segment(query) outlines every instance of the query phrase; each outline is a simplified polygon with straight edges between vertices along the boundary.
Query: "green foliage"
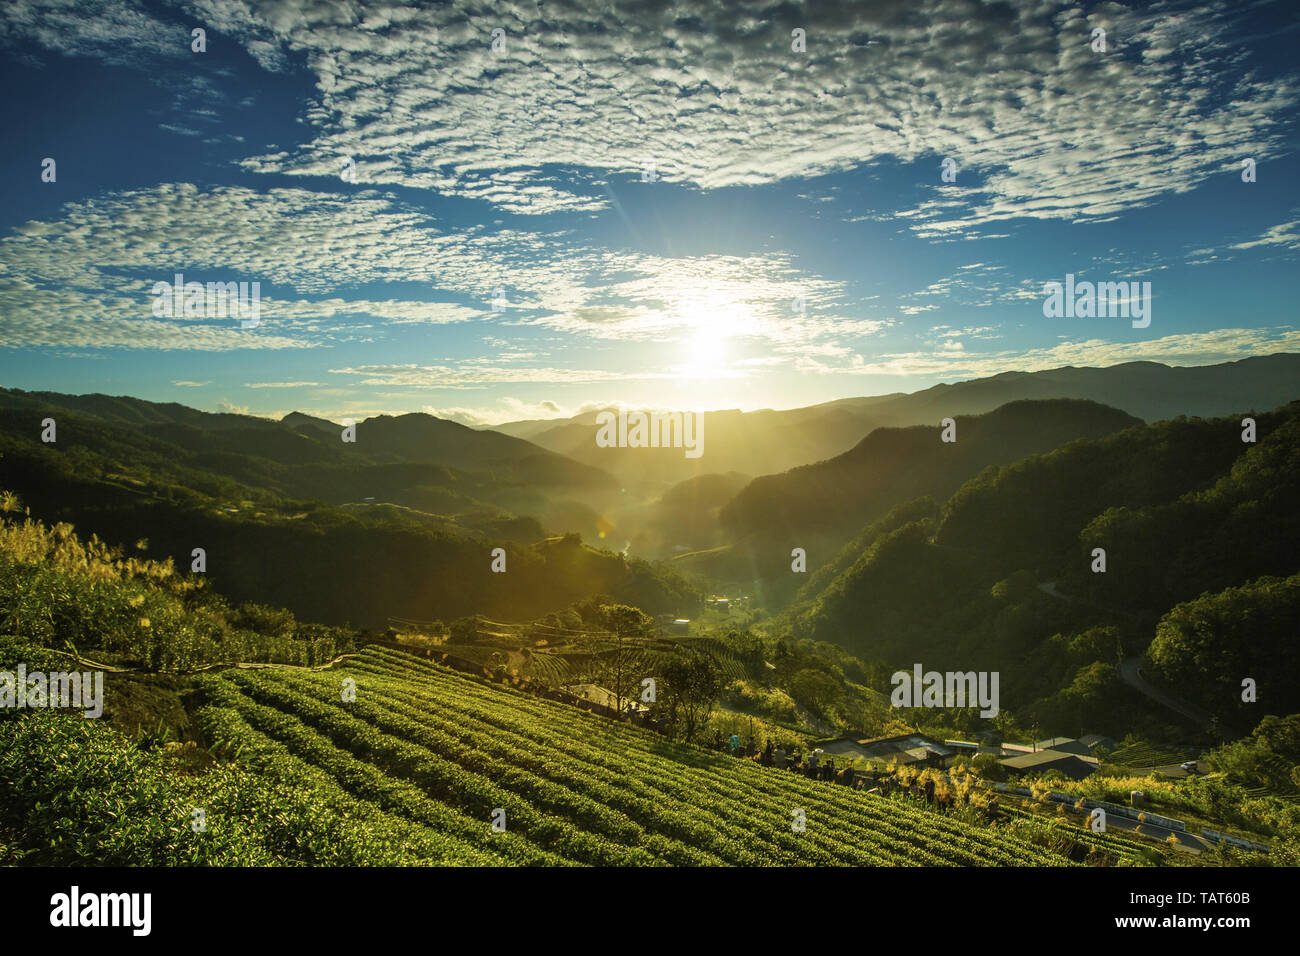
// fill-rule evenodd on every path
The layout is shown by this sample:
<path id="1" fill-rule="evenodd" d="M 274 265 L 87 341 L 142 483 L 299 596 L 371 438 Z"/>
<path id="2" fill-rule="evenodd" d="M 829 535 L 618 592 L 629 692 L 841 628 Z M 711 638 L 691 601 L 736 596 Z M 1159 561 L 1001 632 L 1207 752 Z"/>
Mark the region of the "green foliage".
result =
<path id="1" fill-rule="evenodd" d="M 716 660 L 710 655 L 697 649 L 684 647 L 667 660 L 662 669 L 662 686 L 659 690 L 655 711 L 662 714 L 670 726 L 680 725 L 687 740 L 692 740 L 698 727 L 707 721 L 722 687 L 721 672 Z"/>
<path id="2" fill-rule="evenodd" d="M 231 672 L 203 679 L 208 704 L 199 714 L 207 733 L 240 748 L 239 764 L 277 779 L 298 774 L 330 795 L 343 788 L 353 800 L 408 822 L 432 839 L 454 839 L 471 850 L 514 864 L 574 862 L 601 865 L 919 865 L 1056 864 L 1066 861 L 1027 842 L 937 814 L 709 752 L 500 686 L 488 685 L 405 654 L 368 647 L 339 672 Z M 797 806 L 807 810 L 808 832 L 792 833 L 788 809 Z M 356 678 L 357 700 L 344 704 L 338 692 L 342 675 Z M 506 833 L 490 831 L 491 810 L 506 810 Z"/>
<path id="3" fill-rule="evenodd" d="M 897 504 L 924 495 L 946 498 L 989 465 L 1012 461 L 1032 453 L 1047 451 L 1075 438 L 1098 437 L 1139 422 L 1131 416 L 1091 401 L 1059 399 L 1011 402 L 986 415 L 957 418 L 960 440 L 955 443 L 939 443 L 932 426 L 876 429 L 851 450 L 830 460 L 755 479 L 721 511 L 720 520 L 738 536 L 762 532 L 773 525 L 807 534 L 836 529 L 855 529 L 884 515 Z"/>
<path id="4" fill-rule="evenodd" d="M 147 537 L 152 555 L 188 569 L 192 547 L 207 549 L 209 581 L 235 603 L 252 602 L 285 608 L 300 618 L 341 626 L 356 624 L 380 631 L 391 616 L 420 621 L 482 613 L 519 618 L 550 612 L 595 591 L 653 612 L 687 610 L 700 602 L 699 589 L 670 568 L 588 548 L 573 534 L 548 540 L 534 514 L 559 508 L 553 496 L 616 493 L 609 475 L 516 439 L 419 415 L 369 421 L 365 445 L 343 445 L 335 434 L 242 416 L 210 416 L 187 408 L 127 400 L 125 407 L 101 396 L 71 397 L 0 390 L 0 451 L 7 487 L 18 491 L 39 519 L 74 522 L 79 532 L 118 546 Z M 41 410 L 58 410 L 60 443 L 42 444 L 29 425 Z M 494 544 L 507 547 L 509 574 L 492 574 L 487 555 Z"/>
<path id="5" fill-rule="evenodd" d="M 796 701 L 787 693 L 779 688 L 766 688 L 755 681 L 743 680 L 736 680 L 727 685 L 723 693 L 723 698 L 728 705 L 746 712 L 768 717 L 774 720 L 788 722 L 796 719 Z"/>
<path id="6" fill-rule="evenodd" d="M 1268 577 L 1177 605 L 1162 617 L 1147 653 L 1152 672 L 1181 695 L 1207 708 L 1211 713 L 1253 716 L 1261 709 L 1278 714 L 1300 711 L 1300 649 L 1294 637 L 1300 632 L 1300 573 L 1285 579 Z M 1243 701 L 1242 678 L 1253 678 L 1257 685 L 1257 701 Z"/>
<path id="7" fill-rule="evenodd" d="M 1115 667 L 1111 663 L 1096 662 L 1080 667 L 1075 673 L 1070 685 L 1054 694 L 1035 702 L 1026 709 L 1024 716 L 1051 730 L 1074 726 L 1100 726 L 1106 724 L 1117 710 L 1123 710 L 1127 693 Z"/>
<path id="8" fill-rule="evenodd" d="M 450 641 L 456 644 L 471 644 L 478 640 L 479 633 L 484 627 L 486 620 L 482 615 L 475 615 L 458 618 L 451 622 L 448 629 Z"/>
<path id="9" fill-rule="evenodd" d="M 1252 735 L 1212 751 L 1205 759 L 1213 768 L 1226 774 L 1230 780 L 1243 786 L 1289 795 L 1297 792 L 1300 786 L 1300 714 L 1293 714 L 1285 717 L 1265 716 Z"/>
<path id="10" fill-rule="evenodd" d="M 788 688 L 789 694 L 795 701 L 821 717 L 828 717 L 834 714 L 836 706 L 842 698 L 842 686 L 828 674 L 822 671 L 809 668 L 796 672 L 790 680 Z"/>
<path id="11" fill-rule="evenodd" d="M 1001 758 L 993 754 L 977 754 L 971 762 L 974 771 L 981 779 L 997 782 L 1006 780 L 1008 776 L 1007 769 L 1001 765 Z"/>
<path id="12" fill-rule="evenodd" d="M 46 866 L 311 865 L 410 865 L 425 862 L 454 862 L 430 840 L 420 840 L 408 825 L 389 820 L 345 796 L 304 788 L 302 779 L 276 779 L 235 766 L 217 766 L 198 776 L 179 773 L 175 760 L 158 751 L 141 750 L 98 721 L 64 713 L 47 712 L 0 720 L 0 830 L 13 858 L 4 862 Z M 195 809 L 203 810 L 204 832 L 193 830 Z"/>
<path id="13" fill-rule="evenodd" d="M 232 609 L 223 598 L 210 592 L 201 578 L 176 574 L 171 563 L 128 557 L 93 536 L 83 542 L 66 523 L 49 527 L 28 518 L 18 519 L 11 497 L 8 510 L 0 514 L 0 633 L 19 635 L 30 644 L 61 650 L 74 649 L 152 670 L 187 670 L 218 662 L 255 661 L 316 665 L 354 649 L 357 637 L 348 630 L 299 624 L 289 612 L 254 604 Z"/>
<path id="14" fill-rule="evenodd" d="M 1138 721 L 1158 736 L 1182 720 L 1119 680 L 1116 664 L 1151 647 L 1151 674 L 1176 697 L 1223 716 L 1300 710 L 1300 655 L 1295 646 L 1294 580 L 1300 559 L 1300 402 L 1258 416 L 1259 444 L 1241 443 L 1239 417 L 1213 420 L 1181 419 L 1130 428 L 987 469 L 967 482 L 944 504 L 939 520 L 929 519 L 918 501 L 907 524 L 879 523 L 861 534 L 859 553 L 834 560 L 835 577 L 778 623 L 776 634 L 832 642 L 891 671 L 922 661 L 928 669 L 999 671 L 1003 710 L 1040 724 L 1046 735 L 1078 734 L 1083 728 L 1120 737 Z M 1252 677 L 1261 685 L 1257 704 L 1241 703 L 1241 678 Z M 1095 545 L 1107 549 L 1108 573 L 1092 574 L 1090 552 Z"/>

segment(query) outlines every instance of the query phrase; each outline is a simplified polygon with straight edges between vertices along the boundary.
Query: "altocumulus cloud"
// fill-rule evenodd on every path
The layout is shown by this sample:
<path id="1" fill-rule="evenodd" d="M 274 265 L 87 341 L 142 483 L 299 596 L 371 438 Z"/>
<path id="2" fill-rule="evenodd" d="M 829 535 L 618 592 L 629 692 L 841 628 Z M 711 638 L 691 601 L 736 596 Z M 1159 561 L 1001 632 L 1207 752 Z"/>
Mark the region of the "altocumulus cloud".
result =
<path id="1" fill-rule="evenodd" d="M 686 15 L 675 5 L 579 0 L 562 6 L 521 4 L 467 12 L 458 4 L 415 10 L 384 3 L 321 4 L 307 0 L 197 0 L 192 10 L 267 63 L 304 60 L 317 77 L 318 98 L 306 113 L 315 137 L 301 148 L 247 158 L 250 170 L 315 175 L 336 174 L 339 155 L 355 157 L 362 182 L 399 184 L 487 200 L 510 212 L 539 213 L 594 208 L 605 201 L 597 184 L 607 173 L 634 173 L 653 160 L 663 178 L 705 188 L 757 184 L 842 170 L 885 156 L 907 163 L 930 154 L 955 157 L 962 169 L 982 172 L 979 188 L 950 190 L 946 197 L 904 214 L 923 235 L 938 237 L 1011 218 L 1101 219 L 1193 187 L 1245 154 L 1268 158 L 1285 144 L 1277 116 L 1298 98 L 1294 80 L 1258 78 L 1236 60 L 1229 4 L 1156 2 L 1133 11 L 1109 2 L 1084 14 L 1075 3 L 1047 0 L 984 5 L 961 0 L 813 5 L 699 6 Z M 556 185 L 552 168 L 591 169 L 592 189 Z M 1093 53 L 1089 36 L 1095 26 L 1107 30 L 1108 53 Z M 791 52 L 793 28 L 807 31 L 807 53 Z M 506 50 L 493 53 L 490 33 L 506 31 Z"/>
<path id="2" fill-rule="evenodd" d="M 804 271 L 790 254 L 745 257 L 714 255 L 675 258 L 579 245 L 563 232 L 530 233 L 479 226 L 454 228 L 381 192 L 350 196 L 296 189 L 201 188 L 187 183 L 170 183 L 65 205 L 58 220 L 26 222 L 0 241 L 0 324 L 7 345 L 87 345 L 174 349 L 307 348 L 358 336 L 357 317 L 384 325 L 461 323 L 477 320 L 548 328 L 588 339 L 642 340 L 688 334 L 706 324 L 723 334 L 768 340 L 779 348 L 795 348 L 831 336 L 874 334 L 887 323 L 845 313 L 845 284 Z M 171 280 L 177 270 L 189 281 L 257 280 L 315 297 L 295 299 L 263 291 L 258 329 L 233 329 L 230 322 L 171 324 L 150 319 L 152 283 Z M 369 283 L 387 283 L 412 289 L 412 298 L 377 300 L 336 294 Z M 502 276 L 507 277 L 508 313 L 494 314 L 489 305 Z M 793 315 L 789 302 L 798 293 L 812 303 L 805 312 Z M 427 301 L 432 288 L 456 301 Z"/>

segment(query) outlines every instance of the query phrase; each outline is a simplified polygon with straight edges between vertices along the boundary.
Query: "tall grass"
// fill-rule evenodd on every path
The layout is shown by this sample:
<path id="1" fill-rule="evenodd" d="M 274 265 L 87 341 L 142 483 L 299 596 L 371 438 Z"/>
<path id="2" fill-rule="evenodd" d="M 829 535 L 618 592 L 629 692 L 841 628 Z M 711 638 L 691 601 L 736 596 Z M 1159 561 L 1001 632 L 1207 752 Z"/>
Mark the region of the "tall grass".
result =
<path id="1" fill-rule="evenodd" d="M 158 671 L 186 671 L 206 664 L 247 661 L 316 665 L 355 648 L 355 636 L 348 630 L 298 622 L 289 613 L 251 605 L 233 608 L 199 576 L 179 574 L 169 560 L 160 562 L 128 555 L 93 536 L 85 541 L 66 522 L 48 526 L 29 517 L 14 494 L 0 491 L 0 634 L 12 635 L 29 644 L 87 655 L 94 651 L 98 660 Z"/>

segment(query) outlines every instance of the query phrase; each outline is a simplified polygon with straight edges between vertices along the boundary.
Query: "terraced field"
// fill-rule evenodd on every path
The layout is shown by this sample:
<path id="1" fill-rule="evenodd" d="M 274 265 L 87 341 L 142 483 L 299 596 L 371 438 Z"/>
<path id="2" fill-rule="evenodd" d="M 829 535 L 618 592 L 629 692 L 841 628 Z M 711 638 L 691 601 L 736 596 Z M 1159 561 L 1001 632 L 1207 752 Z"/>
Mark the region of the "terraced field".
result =
<path id="1" fill-rule="evenodd" d="M 1066 865 L 1066 858 L 1033 843 L 901 802 L 784 774 L 685 745 L 499 685 L 490 685 L 397 651 L 371 647 L 332 671 L 229 671 L 201 679 L 206 703 L 195 716 L 211 745 L 270 783 L 313 788 L 323 813 L 346 813 L 380 828 L 392 851 L 433 864 L 763 865 Z M 356 701 L 342 701 L 343 679 L 356 680 Z M 504 832 L 493 831 L 493 814 L 504 810 Z M 798 833 L 791 824 L 801 810 L 807 825 Z"/>
<path id="2" fill-rule="evenodd" d="M 1116 830 L 1103 835 L 1093 832 L 1076 817 L 1050 817 L 1017 807 L 1004 806 L 1003 811 L 1011 818 L 1005 829 L 1038 844 L 1060 847 L 1078 858 L 1087 853 L 1103 854 L 1126 865 L 1148 865 L 1157 860 L 1165 863 L 1174 862 L 1167 849 Z"/>
<path id="3" fill-rule="evenodd" d="M 1136 769 L 1144 769 L 1181 764 L 1188 757 L 1176 751 L 1161 749 L 1148 744 L 1138 744 L 1116 749 L 1107 759 L 1105 763 Z"/>

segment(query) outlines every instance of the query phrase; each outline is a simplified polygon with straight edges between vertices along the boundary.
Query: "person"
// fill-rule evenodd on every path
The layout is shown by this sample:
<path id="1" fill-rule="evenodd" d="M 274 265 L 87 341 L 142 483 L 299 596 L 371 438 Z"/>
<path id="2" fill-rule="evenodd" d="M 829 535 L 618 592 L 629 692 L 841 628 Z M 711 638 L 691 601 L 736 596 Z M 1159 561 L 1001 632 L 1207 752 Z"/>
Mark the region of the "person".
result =
<path id="1" fill-rule="evenodd" d="M 784 747 L 776 747 L 773 756 L 773 765 L 778 769 L 785 770 L 787 765 L 787 755 Z"/>
<path id="2" fill-rule="evenodd" d="M 736 755 L 741 743 L 738 734 L 732 733 L 728 739 L 729 748 L 732 755 Z"/>
<path id="3" fill-rule="evenodd" d="M 815 749 L 811 754 L 808 761 L 809 767 L 815 770 L 818 767 L 819 759 L 818 755 L 820 751 Z"/>
<path id="4" fill-rule="evenodd" d="M 831 758 L 826 764 L 824 772 L 823 779 L 827 781 L 831 781 L 834 779 L 835 771 L 834 762 Z"/>
<path id="5" fill-rule="evenodd" d="M 770 737 L 766 739 L 765 746 L 762 752 L 761 763 L 765 766 L 773 766 L 773 744 Z"/>

